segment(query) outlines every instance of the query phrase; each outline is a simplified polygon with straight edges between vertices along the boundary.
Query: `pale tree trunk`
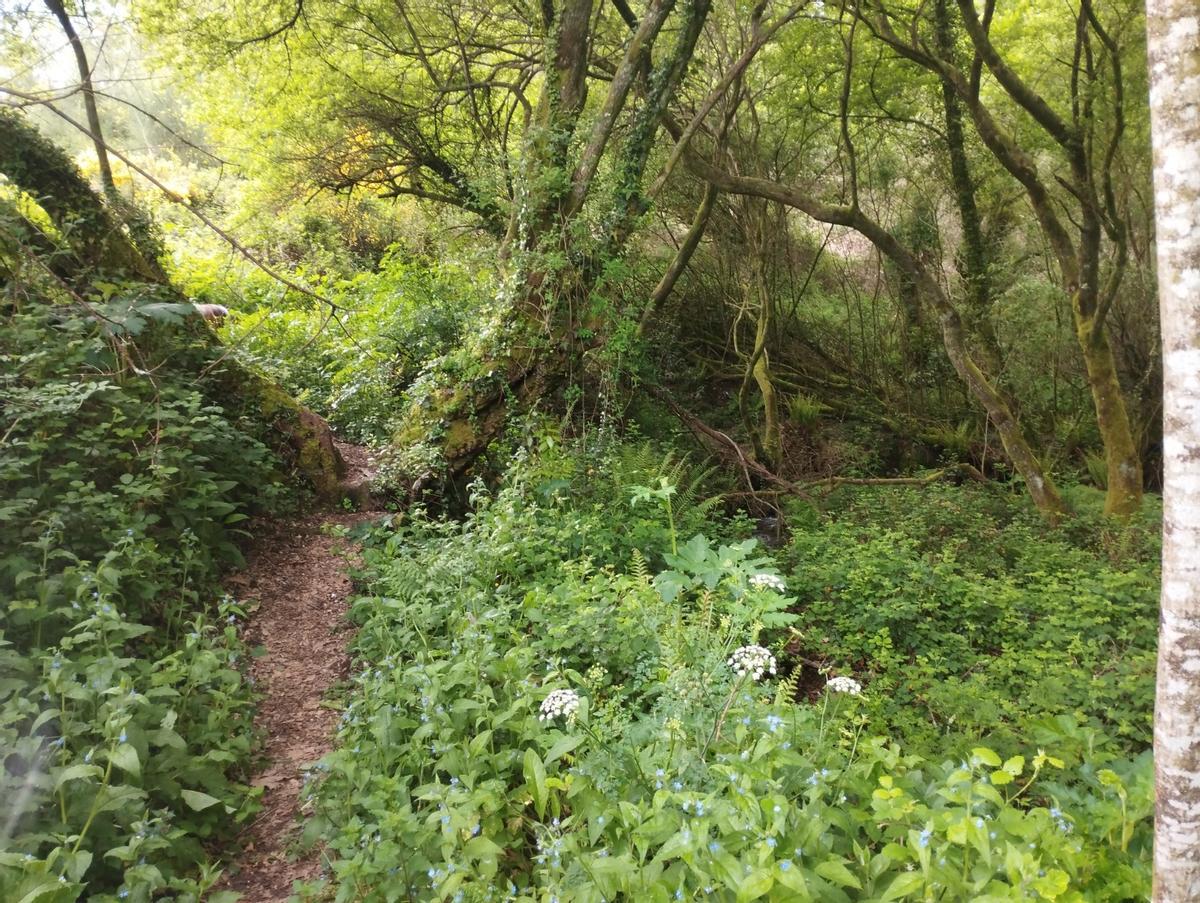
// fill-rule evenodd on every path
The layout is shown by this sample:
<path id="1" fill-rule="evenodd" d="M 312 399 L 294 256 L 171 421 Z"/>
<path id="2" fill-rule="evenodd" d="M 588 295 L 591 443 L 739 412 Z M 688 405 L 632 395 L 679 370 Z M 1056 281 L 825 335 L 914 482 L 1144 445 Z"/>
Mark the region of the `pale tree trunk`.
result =
<path id="1" fill-rule="evenodd" d="M 1163 425 L 1164 503 L 1161 618 L 1155 723 L 1156 807 L 1154 899 L 1160 903 L 1183 903 L 1200 899 L 1200 12 L 1194 0 L 1147 0 L 1147 17 L 1157 225 L 1157 254 L 1163 349 L 1164 419 Z"/>

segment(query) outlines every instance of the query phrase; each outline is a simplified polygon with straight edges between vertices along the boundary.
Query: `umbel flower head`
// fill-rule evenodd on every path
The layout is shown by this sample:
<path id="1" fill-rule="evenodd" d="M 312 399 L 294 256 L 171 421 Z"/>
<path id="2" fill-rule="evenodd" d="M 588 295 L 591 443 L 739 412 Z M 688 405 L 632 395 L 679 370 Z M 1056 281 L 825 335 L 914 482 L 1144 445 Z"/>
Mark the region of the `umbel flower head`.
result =
<path id="1" fill-rule="evenodd" d="M 786 584 L 782 577 L 770 574 L 761 573 L 752 575 L 749 579 L 750 586 L 759 589 L 767 589 L 772 590 L 778 593 L 782 593 L 786 591 Z"/>
<path id="2" fill-rule="evenodd" d="M 747 645 L 735 649 L 727 661 L 728 665 L 739 677 L 750 676 L 756 681 L 760 680 L 765 673 L 776 674 L 776 661 L 774 656 L 764 647 L 757 645 Z"/>
<path id="3" fill-rule="evenodd" d="M 843 676 L 838 676 L 827 680 L 826 689 L 832 692 L 839 693 L 844 693 L 854 696 L 862 696 L 862 687 L 860 683 L 852 678 Z"/>
<path id="4" fill-rule="evenodd" d="M 566 717 L 568 721 L 572 719 L 578 710 L 580 701 L 577 691 L 569 689 L 559 689 L 551 692 L 542 703 L 540 708 L 539 721 L 548 721 L 560 716 Z"/>

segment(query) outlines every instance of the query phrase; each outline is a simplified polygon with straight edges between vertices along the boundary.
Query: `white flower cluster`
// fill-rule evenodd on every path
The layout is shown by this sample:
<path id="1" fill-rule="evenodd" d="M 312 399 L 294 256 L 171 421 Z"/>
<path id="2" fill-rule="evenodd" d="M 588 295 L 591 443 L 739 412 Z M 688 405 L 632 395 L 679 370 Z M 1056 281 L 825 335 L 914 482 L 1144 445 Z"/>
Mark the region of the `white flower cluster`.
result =
<path id="1" fill-rule="evenodd" d="M 563 715 L 569 720 L 574 716 L 578 709 L 580 700 L 577 692 L 570 689 L 559 689 L 551 692 L 542 703 L 540 709 L 539 720 L 544 722 Z"/>
<path id="2" fill-rule="evenodd" d="M 727 663 L 739 677 L 749 675 L 756 681 L 761 679 L 764 673 L 768 672 L 773 675 L 776 673 L 776 661 L 774 656 L 764 647 L 757 645 L 747 645 L 735 649 L 729 658 Z"/>
<path id="3" fill-rule="evenodd" d="M 843 676 L 838 676 L 827 680 L 826 689 L 832 692 L 839 693 L 845 693 L 854 696 L 861 696 L 862 692 L 862 687 L 860 683 L 852 678 Z"/>
<path id="4" fill-rule="evenodd" d="M 749 583 L 754 587 L 758 589 L 767 589 L 782 593 L 786 591 L 786 584 L 782 577 L 770 574 L 761 573 L 752 575 L 749 579 Z"/>

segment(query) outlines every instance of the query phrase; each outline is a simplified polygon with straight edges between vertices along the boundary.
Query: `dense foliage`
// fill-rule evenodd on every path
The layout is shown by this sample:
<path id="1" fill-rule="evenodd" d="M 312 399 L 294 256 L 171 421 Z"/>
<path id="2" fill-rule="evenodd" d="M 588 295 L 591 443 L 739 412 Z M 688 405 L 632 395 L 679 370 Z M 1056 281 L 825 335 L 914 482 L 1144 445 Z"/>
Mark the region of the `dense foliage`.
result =
<path id="1" fill-rule="evenodd" d="M 1040 547 L 1042 575 L 1019 596 L 1019 562 L 992 558 L 994 586 L 976 589 L 955 570 L 954 539 L 926 536 L 923 549 L 901 533 L 946 516 L 947 498 L 906 499 L 909 517 L 892 532 L 852 527 L 852 518 L 802 531 L 778 558 L 764 552 L 742 522 L 706 517 L 676 467 L 656 468 L 648 454 L 619 447 L 586 457 L 549 451 L 517 466 L 493 494 L 477 486 L 474 512 L 461 524 L 408 515 L 369 535 L 364 571 L 369 592 L 354 603 L 359 664 L 338 734 L 340 748 L 309 775 L 319 811 L 308 832 L 330 844 L 337 899 L 820 899 L 1136 899 L 1146 894 L 1151 782 L 1147 755 L 1135 759 L 1097 730 L 1101 718 L 1130 727 L 1129 750 L 1143 747 L 1148 700 L 1143 687 L 1085 699 L 1070 690 L 1046 692 L 1055 663 L 1030 657 L 1042 646 L 1111 651 L 1115 639 L 1099 617 L 1063 623 L 1071 598 L 1096 598 L 1096 579 L 1120 586 L 1138 578 L 1109 567 L 1099 578 L 1074 569 L 1098 558 L 1058 536 Z M 1046 621 L 1032 635 L 969 645 L 961 624 L 980 619 L 981 599 L 998 594 L 997 621 L 1022 603 L 1029 619 Z M 1128 641 L 1145 648 L 1154 632 L 1154 616 L 1131 609 L 1124 620 Z M 823 674 L 817 678 L 795 644 L 822 631 Z M 1000 544 L 1023 549 L 1030 538 L 1020 523 L 994 529 Z M 771 661 L 759 674 L 734 669 L 746 655 Z M 957 694 L 948 675 L 975 669 Z M 1052 581 L 1060 596 L 1040 593 Z"/>
<path id="2" fill-rule="evenodd" d="M 1032 741 L 1049 746 L 1078 742 L 1080 735 L 1060 716 L 1074 716 L 1099 728 L 1128 750 L 1144 749 L 1150 742 L 1154 688 L 1157 605 L 1158 542 L 1153 520 L 1115 530 L 1096 519 L 1081 518 L 1070 531 L 1047 534 L 1034 515 L 1002 494 L 976 489 L 932 487 L 921 490 L 874 490 L 833 505 L 833 519 L 822 518 L 797 531 L 782 557 L 794 568 L 794 589 L 805 602 L 793 646 L 817 668 L 851 668 L 872 676 L 877 691 L 871 710 L 877 724 L 920 745 L 962 750 L 970 739 L 981 738 L 1006 753 Z M 1077 504 L 1094 504 L 1083 491 Z"/>
<path id="3" fill-rule="evenodd" d="M 323 414 L 348 440 L 381 443 L 392 433 L 398 413 L 398 400 L 420 377 L 430 364 L 462 346 L 474 316 L 481 312 L 480 289 L 463 269 L 405 255 L 397 248 L 384 255 L 375 272 L 360 272 L 351 277 L 317 280 L 324 296 L 352 312 L 335 325 L 327 311 L 308 298 L 293 301 L 273 282 L 261 276 L 246 278 L 240 285 L 239 312 L 229 329 L 229 340 L 246 359 L 272 373 L 295 398 Z M 229 304 L 229 294 L 200 280 L 184 280 L 183 284 L 200 300 Z"/>
<path id="4" fill-rule="evenodd" d="M 278 498 L 278 466 L 263 425 L 217 404 L 213 384 L 194 380 L 212 350 L 164 321 L 180 321 L 172 305 L 141 294 L 145 286 L 102 284 L 89 304 L 75 304 L 31 267 L 21 278 L 8 281 L 0 315 L 0 533 L 4 535 L 0 566 L 0 749 L 4 750 L 0 795 L 5 801 L 0 896 L 7 900 L 72 900 L 85 892 L 94 900 L 198 899 L 210 883 L 208 842 L 227 835 L 254 811 L 254 794 L 245 784 L 252 746 L 253 692 L 244 675 L 248 655 L 238 633 L 244 610 L 215 586 L 219 569 L 239 561 L 240 521 Z M 156 356 L 162 348 L 173 350 L 169 363 Z"/>

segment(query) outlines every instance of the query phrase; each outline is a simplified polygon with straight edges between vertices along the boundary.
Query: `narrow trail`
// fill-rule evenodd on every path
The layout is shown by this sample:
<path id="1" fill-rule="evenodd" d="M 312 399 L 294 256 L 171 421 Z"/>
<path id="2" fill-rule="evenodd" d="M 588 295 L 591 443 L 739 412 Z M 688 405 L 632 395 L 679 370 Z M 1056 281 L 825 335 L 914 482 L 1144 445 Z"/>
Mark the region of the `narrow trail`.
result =
<path id="1" fill-rule="evenodd" d="M 353 555 L 353 546 L 325 532 L 332 525 L 350 526 L 378 517 L 378 511 L 318 510 L 296 519 L 266 524 L 248 554 L 246 568 L 226 581 L 234 595 L 258 605 L 249 618 L 245 637 L 251 646 L 264 650 L 252 666 L 252 676 L 263 694 L 255 722 L 264 737 L 264 766 L 252 782 L 263 788 L 262 809 L 238 839 L 238 853 L 229 864 L 219 889 L 242 893 L 242 903 L 281 903 L 292 897 L 294 881 L 315 879 L 321 870 L 317 851 L 292 862 L 287 849 L 296 836 L 304 769 L 332 749 L 337 714 L 323 704 L 330 688 L 347 677 L 350 661 L 347 651 L 350 630 L 345 618 L 352 585 L 346 573 L 346 554 Z M 364 448 L 337 443 L 348 469 L 343 485 L 347 494 L 369 504 L 366 489 L 373 466 Z"/>

